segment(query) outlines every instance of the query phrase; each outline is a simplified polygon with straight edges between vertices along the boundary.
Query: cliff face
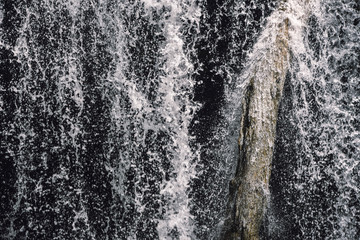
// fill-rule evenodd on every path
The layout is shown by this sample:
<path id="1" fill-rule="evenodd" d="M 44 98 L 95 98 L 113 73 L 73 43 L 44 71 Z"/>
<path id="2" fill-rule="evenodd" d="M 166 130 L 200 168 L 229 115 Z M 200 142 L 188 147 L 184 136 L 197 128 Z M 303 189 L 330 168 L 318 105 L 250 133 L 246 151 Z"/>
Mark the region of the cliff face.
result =
<path id="1" fill-rule="evenodd" d="M 248 86 L 245 93 L 242 109 L 241 127 L 239 140 L 240 156 L 235 176 L 230 183 L 230 203 L 229 210 L 231 213 L 229 217 L 225 222 L 222 239 L 259 239 L 259 230 L 265 210 L 269 188 L 269 183 L 271 168 L 271 163 L 273 152 L 275 137 L 277 114 L 286 75 L 288 67 L 289 51 L 288 43 L 289 35 L 288 29 L 289 25 L 289 20 L 285 17 L 276 27 L 276 34 L 273 48 L 268 49 L 264 57 L 258 60 Z"/>

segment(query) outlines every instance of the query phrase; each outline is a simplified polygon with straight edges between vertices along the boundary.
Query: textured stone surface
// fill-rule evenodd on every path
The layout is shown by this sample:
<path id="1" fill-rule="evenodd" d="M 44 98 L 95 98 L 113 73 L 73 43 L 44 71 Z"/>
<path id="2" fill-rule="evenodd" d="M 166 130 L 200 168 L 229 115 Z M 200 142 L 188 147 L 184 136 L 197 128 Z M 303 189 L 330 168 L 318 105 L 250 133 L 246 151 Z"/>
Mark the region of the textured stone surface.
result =
<path id="1" fill-rule="evenodd" d="M 278 10 L 271 15 L 263 33 L 249 58 L 249 66 L 247 73 L 248 84 L 244 93 L 239 141 L 239 158 L 235 176 L 230 182 L 228 212 L 221 235 L 221 239 L 229 240 L 233 239 L 252 240 L 260 239 L 259 234 L 269 197 L 269 184 L 276 132 L 277 115 L 286 77 L 290 64 L 290 49 L 296 47 L 291 44 L 292 38 L 301 36 L 302 27 L 310 13 L 309 0 L 285 0 L 280 3 Z"/>
<path id="2" fill-rule="evenodd" d="M 288 32 L 289 20 L 285 18 L 276 27 L 276 35 L 273 48 L 268 49 L 264 58 L 259 59 L 255 68 L 244 96 L 243 108 L 242 109 L 241 127 L 239 141 L 240 155 L 235 177 L 230 184 L 230 208 L 231 214 L 225 223 L 222 239 L 259 239 L 259 230 L 263 217 L 267 199 L 273 149 L 274 145 L 277 115 L 280 100 L 288 66 L 289 53 L 288 42 L 289 34 Z"/>

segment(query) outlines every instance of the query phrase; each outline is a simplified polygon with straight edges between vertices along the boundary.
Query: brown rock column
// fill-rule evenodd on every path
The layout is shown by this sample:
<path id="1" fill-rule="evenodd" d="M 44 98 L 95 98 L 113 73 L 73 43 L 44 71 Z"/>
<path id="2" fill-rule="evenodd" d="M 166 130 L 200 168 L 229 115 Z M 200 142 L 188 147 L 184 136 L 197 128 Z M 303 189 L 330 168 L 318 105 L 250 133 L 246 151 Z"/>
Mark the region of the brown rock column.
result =
<path id="1" fill-rule="evenodd" d="M 290 61 L 289 46 L 290 37 L 289 30 L 290 25 L 288 15 L 295 21 L 291 31 L 301 31 L 301 24 L 305 23 L 309 15 L 309 0 L 282 0 L 278 11 L 274 12 L 258 46 L 254 48 L 254 59 L 251 63 L 249 82 L 244 94 L 239 142 L 240 153 L 235 176 L 230 182 L 228 212 L 221 234 L 220 239 L 225 240 L 259 240 L 259 231 L 267 204 L 269 193 L 269 184 L 276 131 L 277 114 Z"/>
<path id="2" fill-rule="evenodd" d="M 281 0 L 280 7 L 271 17 L 258 45 L 254 47 L 254 54 L 250 66 L 249 82 L 245 91 L 242 106 L 241 129 L 240 128 L 239 147 L 240 152 L 235 177 L 230 181 L 228 212 L 221 234 L 220 239 L 225 240 L 256 240 L 260 238 L 259 234 L 260 228 L 267 204 L 269 193 L 269 184 L 276 131 L 276 124 L 279 105 L 283 90 L 285 79 L 290 63 L 289 35 L 290 22 L 289 18 L 295 21 L 291 27 L 291 31 L 297 39 L 301 38 L 301 26 L 305 24 L 311 9 L 310 0 Z"/>
<path id="3" fill-rule="evenodd" d="M 259 231 L 267 202 L 272 157 L 276 131 L 276 125 L 279 103 L 281 98 L 286 74 L 288 69 L 289 49 L 288 44 L 289 34 L 288 29 L 289 25 L 289 21 L 286 17 L 276 28 L 276 36 L 274 46 L 266 51 L 265 57 L 258 61 L 245 93 L 242 109 L 241 127 L 239 141 L 240 155 L 235 177 L 230 183 L 230 195 L 229 216 L 225 222 L 221 239 L 228 240 L 236 239 L 249 240 L 254 240 L 259 239 Z"/>

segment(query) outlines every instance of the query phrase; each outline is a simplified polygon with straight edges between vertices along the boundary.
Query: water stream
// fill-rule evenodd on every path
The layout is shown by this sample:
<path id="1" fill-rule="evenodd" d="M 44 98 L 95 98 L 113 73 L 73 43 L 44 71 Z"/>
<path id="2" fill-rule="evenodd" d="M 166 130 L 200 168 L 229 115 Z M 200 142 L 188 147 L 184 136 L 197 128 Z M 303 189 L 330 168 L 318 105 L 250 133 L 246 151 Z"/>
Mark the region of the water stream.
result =
<path id="1" fill-rule="evenodd" d="M 254 61 L 274 46 L 266 38 L 282 4 L 288 6 L 290 60 L 278 116 L 268 199 L 261 231 L 262 239 L 360 239 L 360 10 L 360 2 L 351 0 L 314 0 L 308 13 L 296 1 L 256 0 L 198 0 L 63 0 L 0 1 L 0 239 L 45 239 L 217 239 L 225 221 L 230 179 L 234 176 L 239 154 L 238 143 L 243 95 Z"/>

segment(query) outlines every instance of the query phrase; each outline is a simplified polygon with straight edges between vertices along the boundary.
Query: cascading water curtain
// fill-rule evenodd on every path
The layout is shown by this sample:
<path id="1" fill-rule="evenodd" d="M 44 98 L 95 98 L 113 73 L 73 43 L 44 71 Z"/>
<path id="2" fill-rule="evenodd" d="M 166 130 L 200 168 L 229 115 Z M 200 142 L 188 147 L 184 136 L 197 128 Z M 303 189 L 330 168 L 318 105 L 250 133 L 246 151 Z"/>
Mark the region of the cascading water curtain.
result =
<path id="1" fill-rule="evenodd" d="M 272 191 L 272 198 L 268 219 L 269 225 L 267 229 L 270 238 L 283 239 L 282 234 L 297 239 L 360 239 L 360 110 L 360 64 L 360 1 L 333 1 L 321 0 L 314 2 L 307 22 L 302 33 L 291 36 L 290 46 L 292 53 L 291 67 L 286 81 L 282 105 L 279 113 L 278 136 L 273 162 L 274 166 L 271 183 Z"/>
<path id="2" fill-rule="evenodd" d="M 190 76 L 193 66 L 188 57 L 194 40 L 189 37 L 185 46 L 184 33 L 190 29 L 196 32 L 199 19 L 199 8 L 189 1 L 159 1 L 155 3 L 144 1 L 7 1 L 1 3 L 1 71 L 1 127 L 1 170 L 2 176 L 1 239 L 146 239 L 189 238 L 194 234 L 188 192 L 190 181 L 195 175 L 196 151 L 190 147 L 189 124 L 199 105 L 192 100 L 194 83 Z"/>
<path id="3" fill-rule="evenodd" d="M 274 47 L 262 37 L 271 31 L 268 24 L 283 4 L 289 6 L 289 43 L 290 61 L 279 111 L 268 204 L 261 230 L 262 239 L 360 239 L 360 22 L 360 2 L 351 0 L 313 0 L 306 20 L 300 20 L 296 1 L 259 0 L 56 0 L 0 0 L 0 239 L 32 239 L 36 240 L 69 239 L 180 239 L 218 239 L 226 217 L 230 178 L 234 176 L 239 154 L 238 142 L 241 116 L 241 104 L 249 70 L 257 49 L 270 49 Z"/>

